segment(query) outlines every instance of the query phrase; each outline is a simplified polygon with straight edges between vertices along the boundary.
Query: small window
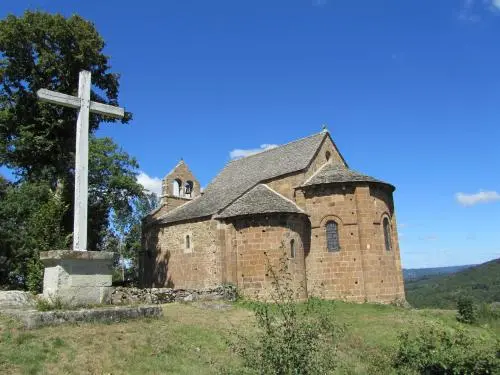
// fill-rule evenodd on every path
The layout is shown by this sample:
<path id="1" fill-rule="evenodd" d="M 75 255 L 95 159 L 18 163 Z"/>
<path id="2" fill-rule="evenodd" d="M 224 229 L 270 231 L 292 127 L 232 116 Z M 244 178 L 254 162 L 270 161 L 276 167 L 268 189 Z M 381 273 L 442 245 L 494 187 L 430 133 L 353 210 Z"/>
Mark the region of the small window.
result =
<path id="1" fill-rule="evenodd" d="M 335 252 L 340 250 L 339 239 L 338 230 L 338 226 L 336 222 L 334 221 L 328 221 L 326 224 L 326 232 L 327 246 L 328 252 Z"/>
<path id="2" fill-rule="evenodd" d="M 295 258 L 296 254 L 295 245 L 295 240 L 293 239 L 291 239 L 290 244 L 290 256 L 291 258 Z"/>
<path id="3" fill-rule="evenodd" d="M 391 234 L 390 225 L 389 219 L 386 216 L 383 221 L 384 239 L 385 243 L 385 247 L 386 251 L 390 251 L 392 248 Z"/>
<path id="4" fill-rule="evenodd" d="M 190 237 L 191 236 L 187 235 L 186 236 L 185 242 L 186 250 L 189 250 L 190 248 L 191 243 L 190 242 Z"/>
<path id="5" fill-rule="evenodd" d="M 326 151 L 325 155 L 326 161 L 329 161 L 331 154 L 329 151 Z"/>

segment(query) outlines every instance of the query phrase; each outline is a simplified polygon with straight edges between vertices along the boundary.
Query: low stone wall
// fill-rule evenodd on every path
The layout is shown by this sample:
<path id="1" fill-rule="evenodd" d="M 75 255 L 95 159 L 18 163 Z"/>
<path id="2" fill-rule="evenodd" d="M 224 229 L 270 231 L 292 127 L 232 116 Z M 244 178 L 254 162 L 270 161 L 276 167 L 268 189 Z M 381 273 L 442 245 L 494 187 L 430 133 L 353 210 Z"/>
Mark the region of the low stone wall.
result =
<path id="1" fill-rule="evenodd" d="M 117 306 L 113 307 L 106 307 L 89 309 L 69 310 L 58 310 L 43 312 L 32 310 L 28 311 L 14 310 L 6 313 L 9 315 L 20 320 L 26 329 L 33 329 L 45 326 L 51 326 L 69 323 L 76 323 L 85 322 L 89 323 L 98 322 L 119 322 L 131 319 L 160 317 L 163 314 L 161 306 Z"/>
<path id="2" fill-rule="evenodd" d="M 111 303 L 115 305 L 128 304 L 160 304 L 176 302 L 207 301 L 219 300 L 234 301 L 237 297 L 237 291 L 235 287 L 230 285 L 226 285 L 213 288 L 196 290 L 161 288 L 147 288 L 115 287 L 111 294 Z"/>

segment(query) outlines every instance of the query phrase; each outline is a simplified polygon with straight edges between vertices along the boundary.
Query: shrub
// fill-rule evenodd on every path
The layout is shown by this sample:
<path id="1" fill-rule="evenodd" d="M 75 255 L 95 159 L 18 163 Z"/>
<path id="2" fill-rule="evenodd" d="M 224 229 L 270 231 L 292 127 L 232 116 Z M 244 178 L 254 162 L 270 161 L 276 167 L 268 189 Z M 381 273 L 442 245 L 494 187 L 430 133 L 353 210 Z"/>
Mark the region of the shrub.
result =
<path id="1" fill-rule="evenodd" d="M 332 316 L 333 303 L 326 303 L 316 298 L 312 298 L 302 305 L 295 302 L 296 291 L 291 287 L 291 276 L 288 271 L 286 255 L 280 259 L 280 265 L 278 271 L 267 260 L 267 269 L 272 281 L 272 287 L 271 298 L 274 303 L 256 302 L 247 305 L 254 309 L 258 331 L 256 337 L 244 337 L 236 332 L 239 342 L 229 344 L 237 354 L 239 354 L 247 368 L 255 370 L 259 374 L 287 375 L 296 374 L 326 374 L 334 370 L 336 366 L 337 345 L 339 337 L 343 334 L 343 328 L 334 323 Z"/>
<path id="2" fill-rule="evenodd" d="M 477 312 L 477 319 L 479 323 L 491 324 L 495 323 L 500 322 L 500 308 L 493 304 L 483 303 L 478 306 Z"/>
<path id="3" fill-rule="evenodd" d="M 473 374 L 478 375 L 495 374 L 500 371 L 499 344 L 498 339 L 496 342 L 477 336 L 461 328 L 454 330 L 444 327 L 436 323 L 419 327 L 414 334 L 406 332 L 399 336 L 400 344 L 392 365 L 400 374 L 423 374 L 440 375 L 451 374 L 458 375 Z"/>
<path id="4" fill-rule="evenodd" d="M 64 310 L 69 309 L 69 304 L 65 303 L 62 299 L 58 297 L 52 298 L 45 298 L 41 297 L 36 299 L 36 307 L 38 311 L 43 311 Z"/>
<path id="5" fill-rule="evenodd" d="M 464 296 L 460 296 L 457 302 L 457 320 L 463 323 L 468 324 L 472 324 L 477 322 L 477 315 L 473 300 L 469 297 Z"/>

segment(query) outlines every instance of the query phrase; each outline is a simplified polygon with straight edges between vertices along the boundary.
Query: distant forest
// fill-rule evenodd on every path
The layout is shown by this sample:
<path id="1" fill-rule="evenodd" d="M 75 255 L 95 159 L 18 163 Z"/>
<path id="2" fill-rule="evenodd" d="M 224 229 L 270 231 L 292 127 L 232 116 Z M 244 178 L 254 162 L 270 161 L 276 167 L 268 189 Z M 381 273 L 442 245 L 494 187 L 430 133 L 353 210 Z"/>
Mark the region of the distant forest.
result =
<path id="1" fill-rule="evenodd" d="M 425 278 L 430 276 L 443 275 L 449 274 L 456 273 L 465 269 L 470 268 L 476 265 L 462 265 L 460 266 L 451 266 L 445 267 L 425 268 L 403 269 L 403 277 L 405 281 L 409 281 L 414 280 Z"/>
<path id="2" fill-rule="evenodd" d="M 462 295 L 470 297 L 478 303 L 487 303 L 500 302 L 500 258 L 475 266 L 463 266 L 453 273 L 443 274 L 446 271 L 450 271 L 449 267 L 442 269 L 437 269 L 405 270 L 405 287 L 407 300 L 413 307 L 420 308 L 432 308 L 455 309 L 457 298 Z M 429 273 L 428 270 L 434 270 Z"/>

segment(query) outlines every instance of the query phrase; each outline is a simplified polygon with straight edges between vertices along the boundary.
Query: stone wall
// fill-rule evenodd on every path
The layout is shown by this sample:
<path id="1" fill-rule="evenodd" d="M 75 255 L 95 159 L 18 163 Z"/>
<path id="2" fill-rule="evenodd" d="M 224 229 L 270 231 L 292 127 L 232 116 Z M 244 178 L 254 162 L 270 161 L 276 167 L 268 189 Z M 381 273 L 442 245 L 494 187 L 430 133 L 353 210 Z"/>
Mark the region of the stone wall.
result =
<path id="1" fill-rule="evenodd" d="M 370 185 L 370 187 L 358 188 L 356 198 L 358 209 L 360 213 L 360 232 L 362 232 L 361 247 L 364 251 L 364 268 L 366 297 L 367 301 L 388 302 L 405 298 L 400 255 L 399 243 L 397 233 L 397 226 L 393 203 L 392 194 L 386 189 L 381 188 L 380 185 Z M 382 221 L 385 216 L 390 220 L 391 248 L 388 252 L 385 247 L 384 233 Z"/>
<path id="2" fill-rule="evenodd" d="M 306 291 L 304 254 L 309 250 L 309 234 L 308 221 L 306 215 L 297 215 L 281 214 L 256 217 L 243 217 L 232 220 L 234 227 L 235 237 L 232 243 L 235 248 L 237 260 L 237 285 L 243 295 L 268 299 L 272 286 L 273 277 L 268 271 L 268 264 L 272 265 L 276 271 L 280 268 L 280 257 L 285 261 L 291 276 L 290 285 L 298 294 L 298 298 L 306 298 Z M 291 257 L 291 240 L 294 240 L 295 256 Z"/>
<path id="3" fill-rule="evenodd" d="M 404 291 L 395 219 L 392 202 L 392 194 L 386 190 L 367 186 L 355 186 L 347 184 L 343 186 L 326 185 L 308 188 L 303 193 L 307 211 L 310 215 L 312 230 L 310 254 L 306 258 L 306 263 L 309 294 L 331 299 L 341 299 L 360 302 L 366 301 L 389 302 L 399 299 L 404 299 Z M 331 252 L 327 250 L 325 225 L 330 219 L 338 224 L 340 251 Z M 391 219 L 392 232 L 391 230 L 393 248 L 389 251 L 385 250 L 383 229 L 381 223 L 382 214 Z"/>
<path id="4" fill-rule="evenodd" d="M 142 270 L 141 285 L 162 287 L 166 286 L 185 289 L 208 288 L 221 284 L 222 280 L 221 253 L 217 228 L 218 222 L 210 220 L 191 222 L 153 227 L 148 230 L 147 236 L 144 240 L 145 252 L 140 266 Z"/>
<path id="5" fill-rule="evenodd" d="M 306 258 L 308 289 L 309 294 L 329 299 L 343 299 L 351 301 L 363 301 L 365 297 L 363 273 L 362 256 L 360 249 L 357 221 L 357 211 L 354 196 L 355 189 L 351 186 L 345 189 L 339 186 L 327 185 L 308 188 L 304 193 L 306 204 L 306 211 L 310 214 L 311 226 L 311 249 L 309 254 Z M 327 247 L 325 224 L 331 220 L 336 221 L 338 228 L 340 251 L 328 252 Z"/>
<path id="6" fill-rule="evenodd" d="M 144 304 L 160 304 L 176 302 L 208 301 L 213 300 L 218 300 L 235 301 L 237 298 L 237 291 L 236 287 L 229 285 L 221 285 L 217 287 L 205 289 L 183 289 L 161 288 L 137 288 L 115 287 L 111 295 L 111 303 L 115 305 Z"/>

